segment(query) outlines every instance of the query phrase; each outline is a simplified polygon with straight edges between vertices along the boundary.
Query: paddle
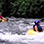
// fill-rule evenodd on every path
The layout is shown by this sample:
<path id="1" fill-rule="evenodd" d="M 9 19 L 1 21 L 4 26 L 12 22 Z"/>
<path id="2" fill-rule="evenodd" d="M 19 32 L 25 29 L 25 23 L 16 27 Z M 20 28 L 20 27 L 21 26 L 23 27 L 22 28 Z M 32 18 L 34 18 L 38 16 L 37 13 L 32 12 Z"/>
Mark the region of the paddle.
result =
<path id="1" fill-rule="evenodd" d="M 44 21 L 44 17 L 40 20 L 43 22 Z"/>

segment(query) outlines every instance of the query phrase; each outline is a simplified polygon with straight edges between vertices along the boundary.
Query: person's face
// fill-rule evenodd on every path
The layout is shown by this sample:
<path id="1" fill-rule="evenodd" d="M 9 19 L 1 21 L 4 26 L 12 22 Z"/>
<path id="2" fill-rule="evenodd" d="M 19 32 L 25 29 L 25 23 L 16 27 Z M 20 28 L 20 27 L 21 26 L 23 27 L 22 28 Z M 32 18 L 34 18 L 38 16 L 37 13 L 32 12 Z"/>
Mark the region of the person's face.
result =
<path id="1" fill-rule="evenodd" d="M 38 24 L 40 27 L 40 22 Z"/>

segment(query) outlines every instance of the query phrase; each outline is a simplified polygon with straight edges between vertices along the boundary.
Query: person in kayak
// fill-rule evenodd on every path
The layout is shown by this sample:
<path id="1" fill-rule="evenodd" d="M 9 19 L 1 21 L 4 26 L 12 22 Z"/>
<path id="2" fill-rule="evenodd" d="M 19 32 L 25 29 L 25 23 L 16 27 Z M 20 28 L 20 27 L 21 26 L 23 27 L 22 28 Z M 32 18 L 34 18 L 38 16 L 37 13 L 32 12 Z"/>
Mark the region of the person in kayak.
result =
<path id="1" fill-rule="evenodd" d="M 0 21 L 4 20 L 2 19 L 6 20 L 3 16 L 2 17 L 0 12 Z"/>
<path id="2" fill-rule="evenodd" d="M 42 27 L 40 25 L 40 20 L 36 20 L 34 23 L 36 24 L 33 26 L 34 31 L 39 32 L 43 32 Z"/>

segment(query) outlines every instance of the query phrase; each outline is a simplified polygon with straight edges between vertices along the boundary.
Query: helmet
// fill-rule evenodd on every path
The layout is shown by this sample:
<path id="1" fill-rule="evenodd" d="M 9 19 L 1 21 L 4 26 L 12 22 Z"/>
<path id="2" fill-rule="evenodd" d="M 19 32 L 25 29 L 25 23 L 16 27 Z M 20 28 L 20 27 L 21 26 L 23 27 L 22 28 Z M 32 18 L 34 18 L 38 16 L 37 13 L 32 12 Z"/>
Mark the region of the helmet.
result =
<path id="1" fill-rule="evenodd" d="M 37 24 L 41 21 L 39 20 L 37 20 L 33 23 Z"/>

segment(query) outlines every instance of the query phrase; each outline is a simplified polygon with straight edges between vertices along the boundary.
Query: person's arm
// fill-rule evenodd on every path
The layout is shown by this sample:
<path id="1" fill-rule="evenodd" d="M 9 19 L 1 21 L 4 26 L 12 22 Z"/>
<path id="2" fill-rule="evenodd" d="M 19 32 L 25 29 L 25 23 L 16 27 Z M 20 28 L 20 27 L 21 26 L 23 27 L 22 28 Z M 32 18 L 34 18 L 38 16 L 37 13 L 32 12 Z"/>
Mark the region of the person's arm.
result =
<path id="1" fill-rule="evenodd" d="M 3 16 L 2 19 L 6 20 Z"/>
<path id="2" fill-rule="evenodd" d="M 37 32 L 39 32 L 37 26 L 35 26 L 36 33 Z"/>

